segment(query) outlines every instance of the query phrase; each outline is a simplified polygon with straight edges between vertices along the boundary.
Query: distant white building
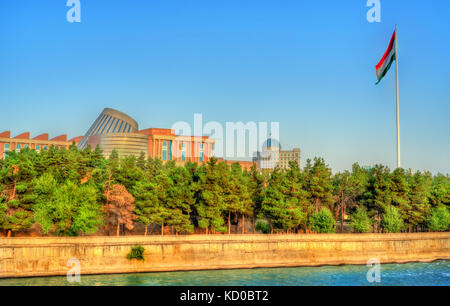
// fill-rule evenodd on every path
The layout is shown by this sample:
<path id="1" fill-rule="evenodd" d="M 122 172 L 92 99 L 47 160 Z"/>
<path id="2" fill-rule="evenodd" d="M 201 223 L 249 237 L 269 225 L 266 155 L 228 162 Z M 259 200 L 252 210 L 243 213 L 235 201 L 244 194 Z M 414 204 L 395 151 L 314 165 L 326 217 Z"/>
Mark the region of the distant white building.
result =
<path id="1" fill-rule="evenodd" d="M 272 138 L 268 138 L 265 142 L 261 151 L 256 152 L 254 159 L 257 165 L 259 170 L 272 170 L 277 167 L 284 169 L 289 169 L 289 161 L 297 161 L 300 168 L 300 149 L 296 148 L 292 150 L 281 150 L 281 146 L 277 140 Z"/>

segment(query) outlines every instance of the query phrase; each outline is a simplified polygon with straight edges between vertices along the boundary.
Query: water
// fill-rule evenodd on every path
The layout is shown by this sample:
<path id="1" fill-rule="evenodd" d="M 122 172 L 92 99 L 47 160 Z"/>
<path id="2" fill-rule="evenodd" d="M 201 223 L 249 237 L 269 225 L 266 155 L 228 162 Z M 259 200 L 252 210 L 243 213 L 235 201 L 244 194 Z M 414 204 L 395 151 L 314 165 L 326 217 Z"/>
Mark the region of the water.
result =
<path id="1" fill-rule="evenodd" d="M 290 268 L 269 268 L 238 270 L 226 270 L 202 271 L 147 273 L 107 275 L 81 275 L 81 282 L 77 285 L 89 286 L 93 285 L 98 286 L 150 286 L 159 285 L 202 286 L 243 286 L 247 285 L 264 286 L 280 286 L 289 285 L 293 286 L 316 285 L 353 285 L 357 286 L 364 285 L 383 285 L 396 286 L 400 285 L 413 286 L 450 286 L 450 261 L 438 261 L 431 263 L 386 264 L 381 266 L 381 283 L 368 283 L 366 275 L 370 267 L 349 265 L 341 266 L 308 267 Z M 40 286 L 73 285 L 67 281 L 66 277 L 37 277 L 35 278 L 7 279 L 0 279 L 0 285 L 36 285 Z"/>

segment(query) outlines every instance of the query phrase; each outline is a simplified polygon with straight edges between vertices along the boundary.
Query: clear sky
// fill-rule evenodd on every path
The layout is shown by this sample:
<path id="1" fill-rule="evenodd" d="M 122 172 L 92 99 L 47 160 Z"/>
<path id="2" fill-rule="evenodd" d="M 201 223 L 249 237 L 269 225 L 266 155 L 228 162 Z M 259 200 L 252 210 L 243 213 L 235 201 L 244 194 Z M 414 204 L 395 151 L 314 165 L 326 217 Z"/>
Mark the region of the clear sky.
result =
<path id="1" fill-rule="evenodd" d="M 303 1 L 299 0 L 81 0 L 81 23 L 69 23 L 66 19 L 66 0 L 31 1 L 21 0 L 1 0 L 0 8 L 0 130 L 11 130 L 13 136 L 28 130 L 34 136 L 48 131 L 52 137 L 64 133 L 71 137 L 83 135 L 104 107 L 112 107 L 127 113 L 138 121 L 141 127 L 170 127 L 177 121 L 193 122 L 193 113 L 203 113 L 203 121 L 280 121 L 280 139 L 284 148 L 301 147 L 303 159 L 321 155 L 335 171 L 350 169 L 353 162 L 368 165 L 383 163 L 394 169 L 396 164 L 395 69 L 391 70 L 381 84 L 376 86 L 375 66 L 386 49 L 395 24 L 399 23 L 399 55 L 402 153 L 403 167 L 450 174 L 450 0 L 419 1 L 381 0 L 381 23 L 369 23 L 366 19 L 366 0 Z"/>

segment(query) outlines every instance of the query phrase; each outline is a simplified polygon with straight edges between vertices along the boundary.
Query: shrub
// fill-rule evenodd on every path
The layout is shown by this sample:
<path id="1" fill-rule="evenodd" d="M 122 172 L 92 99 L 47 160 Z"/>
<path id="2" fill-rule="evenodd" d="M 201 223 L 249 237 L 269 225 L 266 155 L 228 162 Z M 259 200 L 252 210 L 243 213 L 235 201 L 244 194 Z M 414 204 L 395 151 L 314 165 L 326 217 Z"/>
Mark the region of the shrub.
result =
<path id="1" fill-rule="evenodd" d="M 441 232 L 445 231 L 449 229 L 450 223 L 450 213 L 447 207 L 446 207 L 442 205 L 435 208 L 433 209 L 430 217 L 428 221 L 428 226 L 431 231 L 437 232 Z"/>
<path id="2" fill-rule="evenodd" d="M 140 245 L 132 247 L 130 253 L 127 254 L 127 259 L 131 260 L 133 259 L 142 260 L 146 259 L 144 257 L 145 248 Z"/>
<path id="3" fill-rule="evenodd" d="M 335 231 L 335 221 L 332 214 L 330 210 L 326 208 L 322 208 L 319 212 L 313 215 L 311 219 L 311 229 L 316 232 L 319 233 L 334 233 Z"/>
<path id="4" fill-rule="evenodd" d="M 371 220 L 368 215 L 366 209 L 362 206 L 361 206 L 357 208 L 357 209 L 350 217 L 350 224 L 354 231 L 360 233 L 366 233 L 370 231 L 371 229 L 372 224 Z"/>
<path id="5" fill-rule="evenodd" d="M 255 228 L 257 231 L 261 231 L 262 233 L 266 234 L 270 233 L 270 227 L 268 223 L 262 221 L 258 221 L 256 224 Z"/>
<path id="6" fill-rule="evenodd" d="M 403 228 L 404 227 L 404 223 L 400 213 L 398 209 L 397 208 L 393 206 L 389 206 L 386 210 L 386 211 L 383 215 L 383 221 L 382 219 L 381 225 L 386 233 L 396 233 L 400 232 Z"/>

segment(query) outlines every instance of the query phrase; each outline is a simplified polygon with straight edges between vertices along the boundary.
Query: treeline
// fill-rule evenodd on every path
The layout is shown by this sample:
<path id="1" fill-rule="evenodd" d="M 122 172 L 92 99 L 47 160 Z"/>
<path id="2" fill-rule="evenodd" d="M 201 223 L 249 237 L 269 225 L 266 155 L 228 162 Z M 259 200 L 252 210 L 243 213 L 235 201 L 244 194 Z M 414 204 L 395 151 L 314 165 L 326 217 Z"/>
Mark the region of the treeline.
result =
<path id="1" fill-rule="evenodd" d="M 108 159 L 104 158 L 100 149 L 79 151 L 74 145 L 67 150 L 60 150 L 54 147 L 39 153 L 33 150 L 25 149 L 17 152 L 8 152 L 5 158 L 0 160 L 0 229 L 7 237 L 19 232 L 37 231 L 45 235 L 64 235 L 71 236 L 97 233 L 102 230 L 114 235 L 131 230 L 139 223 L 143 225 L 146 235 L 150 228 L 160 228 L 161 235 L 170 230 L 173 234 L 232 232 L 246 233 L 260 231 L 267 233 L 331 233 L 348 227 L 355 232 L 385 232 L 448 231 L 450 221 L 450 176 L 418 172 L 413 174 L 402 169 L 397 169 L 392 172 L 382 164 L 366 170 L 355 163 L 351 171 L 333 174 L 322 158 L 309 159 L 302 171 L 294 161 L 288 170 L 275 169 L 274 171 L 261 173 L 254 167 L 249 171 L 243 171 L 238 163 L 230 166 L 213 158 L 205 164 L 187 163 L 183 166 L 178 166 L 173 162 L 164 163 L 157 159 L 148 159 L 144 156 L 119 158 L 115 151 Z"/>

